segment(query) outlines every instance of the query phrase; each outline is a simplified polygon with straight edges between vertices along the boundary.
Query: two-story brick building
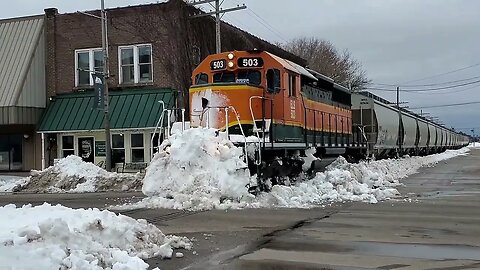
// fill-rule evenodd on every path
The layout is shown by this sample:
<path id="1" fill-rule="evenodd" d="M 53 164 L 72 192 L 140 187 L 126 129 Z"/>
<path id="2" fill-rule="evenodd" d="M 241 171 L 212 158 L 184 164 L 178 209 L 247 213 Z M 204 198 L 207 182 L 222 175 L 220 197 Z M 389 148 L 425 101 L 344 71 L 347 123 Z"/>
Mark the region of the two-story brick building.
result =
<path id="1" fill-rule="evenodd" d="M 180 0 L 170 0 L 169 2 L 107 9 L 108 49 L 109 60 L 110 118 L 111 125 L 112 155 L 113 163 L 149 163 L 151 156 L 151 141 L 155 125 L 161 113 L 161 106 L 158 101 L 162 100 L 168 108 L 181 107 L 188 109 L 188 90 L 192 70 L 204 57 L 215 51 L 215 24 L 213 19 L 208 17 L 191 19 L 191 15 L 199 11 Z M 99 10 L 93 11 L 59 14 L 56 8 L 45 9 L 44 21 L 45 33 L 46 94 L 48 98 L 48 106 L 38 126 L 37 132 L 44 138 L 44 159 L 47 165 L 52 164 L 54 159 L 73 154 L 81 156 L 85 160 L 98 164 L 105 160 L 105 138 L 103 126 L 103 112 L 93 108 L 93 79 L 90 72 L 103 70 L 103 58 L 101 38 L 101 20 L 85 13 L 100 16 Z M 246 50 L 253 49 L 268 50 L 276 54 L 295 61 L 302 60 L 265 41 L 226 23 L 222 23 L 222 50 Z M 34 167 L 38 168 L 39 161 Z"/>

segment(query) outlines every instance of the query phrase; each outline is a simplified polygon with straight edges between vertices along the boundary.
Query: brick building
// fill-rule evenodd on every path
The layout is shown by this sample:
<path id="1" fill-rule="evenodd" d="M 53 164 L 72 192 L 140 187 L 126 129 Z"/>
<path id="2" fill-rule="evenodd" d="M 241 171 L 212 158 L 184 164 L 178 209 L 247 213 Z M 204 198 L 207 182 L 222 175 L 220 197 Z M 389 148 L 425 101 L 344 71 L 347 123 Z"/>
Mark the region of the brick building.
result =
<path id="1" fill-rule="evenodd" d="M 213 19 L 209 17 L 191 19 L 189 16 L 199 11 L 180 0 L 170 0 L 169 2 L 153 4 L 107 9 L 108 48 L 109 62 L 109 88 L 112 96 L 109 104 L 111 108 L 113 163 L 146 163 L 150 161 L 153 131 L 161 111 L 160 102 L 152 102 L 151 98 L 162 99 L 168 107 L 184 107 L 188 110 L 188 89 L 192 70 L 207 55 L 215 52 L 215 24 Z M 89 72 L 103 70 L 101 43 L 101 24 L 100 20 L 87 14 L 100 15 L 98 10 L 94 11 L 59 14 L 55 8 L 45 9 L 46 49 L 46 78 L 47 92 L 50 102 L 37 130 L 45 137 L 47 153 L 45 157 L 48 163 L 52 165 L 54 159 L 71 154 L 82 156 L 86 161 L 100 163 L 104 161 L 104 150 L 105 141 L 101 111 L 93 109 L 93 79 Z M 303 60 L 269 43 L 226 23 L 222 23 L 222 50 L 246 50 L 255 49 L 266 50 L 299 63 Z"/>

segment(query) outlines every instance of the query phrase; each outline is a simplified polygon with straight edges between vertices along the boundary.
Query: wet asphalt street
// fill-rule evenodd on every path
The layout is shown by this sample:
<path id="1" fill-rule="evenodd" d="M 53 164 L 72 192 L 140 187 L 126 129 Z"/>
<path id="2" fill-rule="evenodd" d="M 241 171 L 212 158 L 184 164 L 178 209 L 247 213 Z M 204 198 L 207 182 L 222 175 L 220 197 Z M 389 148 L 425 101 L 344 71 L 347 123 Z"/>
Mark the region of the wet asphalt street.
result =
<path id="1" fill-rule="evenodd" d="M 480 150 L 473 149 L 470 154 L 441 162 L 434 167 L 421 169 L 419 173 L 403 180 L 404 186 L 399 189 L 403 197 L 375 204 L 355 203 L 345 203 L 310 209 L 256 209 L 194 212 L 160 209 L 142 209 L 120 212 L 135 218 L 143 218 L 156 225 L 166 234 L 183 235 L 194 239 L 194 250 L 184 252 L 184 258 L 164 260 L 154 258 L 147 261 L 153 267 L 158 266 L 163 269 L 374 269 L 480 269 Z M 97 193 L 93 194 L 28 194 L 0 195 L 0 205 L 11 203 L 22 205 L 26 203 L 39 204 L 44 202 L 59 203 L 73 208 L 84 207 L 103 208 L 108 205 L 138 200 L 144 197 L 139 193 Z"/>

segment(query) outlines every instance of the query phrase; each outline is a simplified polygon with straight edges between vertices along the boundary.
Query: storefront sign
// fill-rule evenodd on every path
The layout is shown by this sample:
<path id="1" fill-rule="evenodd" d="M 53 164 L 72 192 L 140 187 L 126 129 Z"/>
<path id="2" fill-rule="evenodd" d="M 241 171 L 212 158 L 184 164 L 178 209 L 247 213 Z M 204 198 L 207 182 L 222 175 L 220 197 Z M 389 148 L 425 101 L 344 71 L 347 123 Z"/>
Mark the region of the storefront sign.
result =
<path id="1" fill-rule="evenodd" d="M 105 157 L 106 155 L 106 150 L 105 141 L 96 141 L 95 144 L 95 156 L 100 157 Z"/>

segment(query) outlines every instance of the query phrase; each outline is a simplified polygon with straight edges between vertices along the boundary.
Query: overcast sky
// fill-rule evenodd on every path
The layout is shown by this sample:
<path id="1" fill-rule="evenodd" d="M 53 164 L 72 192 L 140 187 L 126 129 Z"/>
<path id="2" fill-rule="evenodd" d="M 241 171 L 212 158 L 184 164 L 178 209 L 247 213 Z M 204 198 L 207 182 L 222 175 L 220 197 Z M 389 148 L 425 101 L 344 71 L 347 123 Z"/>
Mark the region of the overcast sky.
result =
<path id="1" fill-rule="evenodd" d="M 223 19 L 270 42 L 285 42 L 293 38 L 304 36 L 313 36 L 328 40 L 340 49 L 348 49 L 357 60 L 361 62 L 369 77 L 374 83 L 397 84 L 434 84 L 471 78 L 480 76 L 480 1 L 469 0 L 289 0 L 225 0 L 223 8 L 245 3 L 248 9 L 227 14 Z M 10 1 L 7 8 L 0 9 L 0 18 L 7 18 L 38 14 L 43 14 L 43 10 L 48 7 L 56 7 L 62 13 L 100 8 L 100 0 L 17 0 Z M 400 97 L 401 101 L 407 101 L 411 108 L 425 106 L 480 101 L 480 82 L 466 86 L 436 91 L 411 93 L 401 92 Z M 470 128 L 476 128 L 476 133 L 480 135 L 480 104 L 462 106 L 422 109 L 432 115 L 437 116 L 449 127 L 459 128 L 470 133 Z M 105 0 L 106 7 L 113 7 L 158 2 L 135 0 Z M 372 90 L 375 94 L 395 102 L 395 92 Z M 446 85 L 437 85 L 424 87 L 412 87 L 409 89 L 439 88 Z M 480 77 L 475 79 L 449 84 L 455 85 L 479 81 Z M 395 89 L 388 86 L 374 85 L 378 88 Z M 203 5 L 207 11 L 209 5 Z"/>

